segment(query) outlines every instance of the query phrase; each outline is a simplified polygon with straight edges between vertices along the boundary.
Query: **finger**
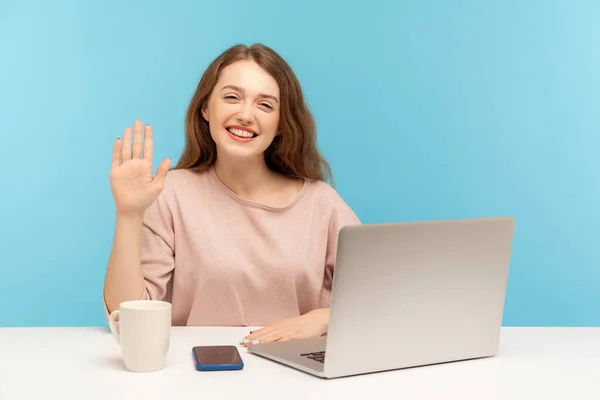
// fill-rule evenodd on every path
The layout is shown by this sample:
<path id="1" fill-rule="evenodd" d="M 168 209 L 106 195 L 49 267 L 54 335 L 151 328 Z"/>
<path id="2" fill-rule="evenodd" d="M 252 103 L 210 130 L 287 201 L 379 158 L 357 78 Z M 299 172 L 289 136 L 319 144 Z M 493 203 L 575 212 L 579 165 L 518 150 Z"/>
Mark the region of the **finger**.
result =
<path id="1" fill-rule="evenodd" d="M 140 120 L 136 120 L 134 124 L 133 142 L 132 151 L 132 159 L 140 159 L 141 154 L 142 150 L 142 123 Z"/>
<path id="2" fill-rule="evenodd" d="M 131 127 L 127 127 L 125 130 L 121 148 L 121 159 L 122 163 L 123 163 L 131 159 L 131 136 L 132 134 Z"/>
<path id="3" fill-rule="evenodd" d="M 250 333 L 250 334 L 245 337 L 251 341 L 261 338 L 263 338 L 270 334 L 276 330 L 280 329 L 274 325 L 270 325 L 257 330 Z"/>
<path id="4" fill-rule="evenodd" d="M 253 331 L 250 331 L 248 337 L 255 335 L 260 334 L 265 331 L 266 328 L 267 330 L 267 327 L 262 327 L 264 328 L 257 329 Z"/>
<path id="5" fill-rule="evenodd" d="M 239 344 L 243 346 L 247 347 L 251 345 L 259 344 L 260 340 L 258 339 L 252 338 L 254 339 L 250 339 L 249 336 L 247 336 L 240 339 Z"/>
<path id="6" fill-rule="evenodd" d="M 280 331 L 279 331 L 258 339 L 258 343 L 268 343 L 280 341 L 285 335 L 285 333 Z M 253 340 L 252 344 L 256 343 Z"/>
<path id="7" fill-rule="evenodd" d="M 254 334 L 257 333 L 263 329 L 265 328 L 263 327 L 264 328 L 260 328 L 253 331 L 250 331 L 248 335 L 244 337 L 239 340 L 239 344 L 245 346 L 249 345 L 251 342 L 249 338 Z"/>
<path id="8" fill-rule="evenodd" d="M 258 344 L 259 342 L 259 338 L 264 335 L 264 331 L 269 331 L 270 328 L 272 331 L 273 326 L 268 326 L 270 327 L 264 327 L 254 331 L 251 331 L 250 334 L 240 339 L 239 343 L 244 346 L 248 346 L 252 344 Z"/>
<path id="9" fill-rule="evenodd" d="M 157 170 L 157 174 L 154 182 L 158 185 L 163 186 L 164 185 L 164 181 L 169 170 L 169 169 L 171 162 L 171 158 L 166 158 L 168 159 L 163 160 L 159 166 Z"/>
<path id="10" fill-rule="evenodd" d="M 143 155 L 143 159 L 148 159 L 146 160 L 152 161 L 153 151 L 153 145 L 152 128 L 148 123 L 145 127 L 144 132 L 144 138 Z"/>
<path id="11" fill-rule="evenodd" d="M 116 168 L 120 166 L 120 162 L 121 141 L 120 138 L 117 138 L 113 146 L 112 161 L 112 168 Z"/>
<path id="12" fill-rule="evenodd" d="M 250 343 L 248 344 L 266 343 L 274 341 L 286 334 L 285 333 L 285 329 L 281 328 L 279 329 L 274 329 L 266 330 L 258 334 L 253 334 L 248 338 Z"/>

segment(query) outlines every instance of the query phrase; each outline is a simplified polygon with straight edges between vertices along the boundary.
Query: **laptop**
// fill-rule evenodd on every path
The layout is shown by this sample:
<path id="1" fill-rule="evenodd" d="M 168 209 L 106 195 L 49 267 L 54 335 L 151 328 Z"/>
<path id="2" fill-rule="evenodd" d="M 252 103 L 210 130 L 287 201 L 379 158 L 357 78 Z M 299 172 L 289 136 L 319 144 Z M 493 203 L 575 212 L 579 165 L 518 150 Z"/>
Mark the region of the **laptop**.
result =
<path id="1" fill-rule="evenodd" d="M 259 344 L 248 347 L 248 352 L 323 378 L 333 378 L 496 356 L 499 343 L 515 223 L 513 216 L 449 220 L 357 225 L 346 226 L 340 230 L 330 306 L 330 319 L 327 335 L 314 338 Z"/>

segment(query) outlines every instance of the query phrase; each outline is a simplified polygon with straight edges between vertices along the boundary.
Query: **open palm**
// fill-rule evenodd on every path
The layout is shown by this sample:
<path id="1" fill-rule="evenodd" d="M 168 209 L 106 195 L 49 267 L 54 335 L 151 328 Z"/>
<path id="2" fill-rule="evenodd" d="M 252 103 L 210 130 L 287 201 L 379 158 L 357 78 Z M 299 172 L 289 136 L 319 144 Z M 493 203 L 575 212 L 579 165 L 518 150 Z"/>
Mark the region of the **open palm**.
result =
<path id="1" fill-rule="evenodd" d="M 135 120 L 132 143 L 132 131 L 130 127 L 126 127 L 123 139 L 117 139 L 113 147 L 112 164 L 110 172 L 110 185 L 118 213 L 127 214 L 143 214 L 147 208 L 151 205 L 163 189 L 164 180 L 169 169 L 171 159 L 167 158 L 160 163 L 155 177 L 152 170 L 153 141 L 152 134 L 152 129 L 150 125 L 146 125 L 142 134 L 142 124 L 141 120 Z"/>

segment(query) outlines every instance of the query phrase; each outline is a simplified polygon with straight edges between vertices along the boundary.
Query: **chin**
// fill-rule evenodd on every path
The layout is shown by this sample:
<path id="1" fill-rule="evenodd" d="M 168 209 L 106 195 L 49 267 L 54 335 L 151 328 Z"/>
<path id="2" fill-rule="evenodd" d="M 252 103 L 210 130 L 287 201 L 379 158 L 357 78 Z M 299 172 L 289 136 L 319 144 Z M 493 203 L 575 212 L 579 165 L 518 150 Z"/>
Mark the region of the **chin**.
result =
<path id="1" fill-rule="evenodd" d="M 236 144 L 228 144 L 224 146 L 222 145 L 218 147 L 219 153 L 230 159 L 243 160 L 251 160 L 262 155 L 265 152 L 260 149 L 255 147 L 252 148 L 250 147 L 243 148 L 245 147 L 236 146 Z"/>
<path id="2" fill-rule="evenodd" d="M 219 151 L 229 158 L 242 159 L 247 159 L 249 160 L 263 155 L 264 151 L 268 148 L 268 143 L 263 143 L 265 138 L 259 137 L 253 139 L 253 141 L 245 143 L 237 142 L 225 135 L 225 137 L 221 137 L 221 142 L 219 146 Z"/>

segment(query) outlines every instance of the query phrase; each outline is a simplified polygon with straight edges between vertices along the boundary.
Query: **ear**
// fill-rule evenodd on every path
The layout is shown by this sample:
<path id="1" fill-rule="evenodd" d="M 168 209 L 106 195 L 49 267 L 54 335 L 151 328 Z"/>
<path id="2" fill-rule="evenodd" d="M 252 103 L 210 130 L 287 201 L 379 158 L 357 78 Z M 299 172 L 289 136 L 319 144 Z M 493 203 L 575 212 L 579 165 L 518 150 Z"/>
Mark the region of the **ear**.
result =
<path id="1" fill-rule="evenodd" d="M 208 104 L 206 103 L 202 106 L 201 111 L 202 116 L 208 123 L 208 115 L 207 108 Z"/>

